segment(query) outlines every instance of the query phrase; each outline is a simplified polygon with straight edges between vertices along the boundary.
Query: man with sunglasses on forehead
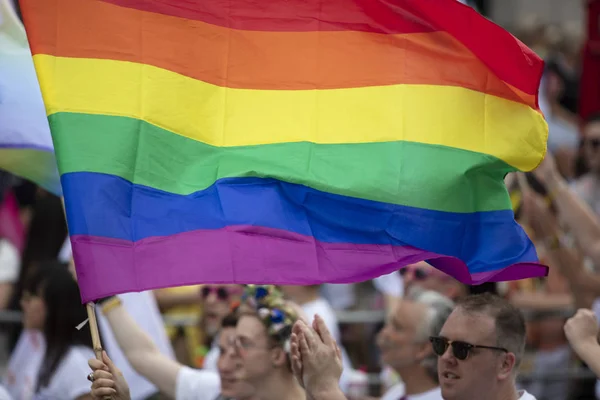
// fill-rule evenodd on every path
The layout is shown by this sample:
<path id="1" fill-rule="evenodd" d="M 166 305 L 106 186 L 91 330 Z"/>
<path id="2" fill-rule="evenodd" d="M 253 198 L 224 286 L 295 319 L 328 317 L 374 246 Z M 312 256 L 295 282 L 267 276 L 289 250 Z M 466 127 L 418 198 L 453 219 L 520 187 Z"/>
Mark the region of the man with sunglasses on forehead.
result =
<path id="1" fill-rule="evenodd" d="M 426 262 L 422 261 L 415 264 L 408 265 L 398 271 L 403 278 L 405 293 L 408 293 L 413 286 L 418 286 L 426 290 L 430 290 L 438 292 L 454 301 L 469 294 L 466 286 L 452 277 L 437 269 Z"/>
<path id="2" fill-rule="evenodd" d="M 203 369 L 213 371 L 217 371 L 217 361 L 219 357 L 218 334 L 221 328 L 221 322 L 229 313 L 234 305 L 239 304 L 243 290 L 242 285 L 229 284 L 220 285 L 206 284 L 200 289 L 202 298 L 203 312 L 202 318 L 200 324 L 203 331 L 207 338 L 206 346 L 211 346 L 204 359 Z"/>
<path id="3" fill-rule="evenodd" d="M 516 379 L 519 366 L 523 356 L 526 338 L 525 321 L 522 313 L 507 301 L 495 295 L 484 293 L 484 294 L 468 296 L 458 301 L 456 307 L 445 323 L 439 335 L 430 338 L 433 350 L 438 356 L 438 373 L 443 399 L 448 400 L 471 400 L 484 398 L 488 400 L 536 400 L 533 396 L 523 391 L 516 391 Z"/>

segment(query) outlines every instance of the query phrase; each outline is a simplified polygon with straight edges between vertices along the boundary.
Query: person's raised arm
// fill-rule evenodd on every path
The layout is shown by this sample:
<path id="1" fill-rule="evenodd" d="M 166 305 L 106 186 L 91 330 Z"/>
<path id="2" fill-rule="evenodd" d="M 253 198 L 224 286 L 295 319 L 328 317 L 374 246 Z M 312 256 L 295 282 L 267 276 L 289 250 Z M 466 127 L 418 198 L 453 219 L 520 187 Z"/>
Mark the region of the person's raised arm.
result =
<path id="1" fill-rule="evenodd" d="M 161 311 L 164 312 L 176 307 L 185 306 L 196 305 L 200 303 L 202 299 L 201 294 L 199 289 L 182 292 L 175 292 L 171 291 L 168 289 L 159 289 L 153 291 L 154 296 Z"/>
<path id="2" fill-rule="evenodd" d="M 117 296 L 102 301 L 101 309 L 107 320 L 118 344 L 131 366 L 140 374 L 156 386 L 163 393 L 171 398 L 175 398 L 177 377 L 182 366 L 162 353 L 147 334 L 141 329 L 121 304 Z"/>
<path id="3" fill-rule="evenodd" d="M 600 221 L 587 204 L 574 193 L 569 188 L 566 182 L 560 175 L 557 169 L 552 155 L 548 153 L 545 159 L 534 172 L 535 176 L 545 185 L 559 213 L 561 222 L 566 224 L 584 253 L 588 257 L 597 265 L 600 265 Z"/>
<path id="4" fill-rule="evenodd" d="M 576 250 L 562 245 L 562 239 L 565 235 L 559 227 L 556 217 L 551 211 L 546 201 L 539 195 L 535 193 L 526 187 L 523 191 L 523 211 L 528 225 L 532 229 L 536 239 L 544 244 L 543 249 L 549 265 L 552 269 L 557 268 L 562 276 L 567 280 L 570 287 L 570 295 L 562 295 L 547 304 L 545 299 L 536 299 L 542 301 L 546 307 L 559 308 L 557 302 L 562 301 L 567 302 L 570 296 L 577 307 L 590 307 L 592 293 L 600 293 L 600 278 L 583 269 L 583 261 Z M 522 306 L 521 301 L 514 305 Z M 552 278 L 554 272 L 550 272 Z"/>

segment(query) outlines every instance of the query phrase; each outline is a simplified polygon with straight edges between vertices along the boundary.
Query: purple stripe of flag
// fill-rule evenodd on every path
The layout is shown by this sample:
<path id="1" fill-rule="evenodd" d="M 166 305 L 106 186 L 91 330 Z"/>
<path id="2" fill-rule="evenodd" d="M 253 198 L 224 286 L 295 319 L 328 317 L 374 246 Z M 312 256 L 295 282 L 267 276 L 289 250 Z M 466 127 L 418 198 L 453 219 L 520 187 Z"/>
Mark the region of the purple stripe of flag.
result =
<path id="1" fill-rule="evenodd" d="M 149 290 L 157 288 L 206 283 L 309 284 L 326 282 L 337 283 L 364 281 L 397 270 L 399 266 L 427 260 L 440 269 L 468 284 L 519 279 L 525 276 L 545 275 L 547 268 L 535 263 L 517 264 L 501 270 L 470 275 L 465 264 L 457 258 L 445 257 L 406 246 L 344 244 L 318 242 L 311 237 L 270 228 L 246 226 L 230 226 L 224 229 L 191 231 L 169 236 L 148 238 L 135 242 L 115 239 L 77 235 L 71 237 L 74 255 L 78 265 L 86 268 L 78 268 L 78 279 L 84 303 L 99 298 L 118 293 Z M 377 270 L 372 265 L 380 265 Z"/>

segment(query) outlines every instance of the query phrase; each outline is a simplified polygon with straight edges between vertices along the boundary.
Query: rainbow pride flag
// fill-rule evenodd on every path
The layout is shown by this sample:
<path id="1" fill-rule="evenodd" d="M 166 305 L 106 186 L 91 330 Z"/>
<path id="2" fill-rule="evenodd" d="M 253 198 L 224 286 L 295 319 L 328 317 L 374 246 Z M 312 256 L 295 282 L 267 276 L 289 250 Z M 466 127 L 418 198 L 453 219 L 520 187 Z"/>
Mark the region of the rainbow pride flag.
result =
<path id="1" fill-rule="evenodd" d="M 116 293 L 206 282 L 305 284 L 364 281 L 423 259 L 467 284 L 545 276 L 547 268 L 538 264 L 535 248 L 515 221 L 503 179 L 509 171 L 534 169 L 546 154 L 547 126 L 537 106 L 537 92 L 544 62 L 508 33 L 455 0 L 50 0 L 22 0 L 22 9 L 57 154 L 75 260 L 84 301 Z"/>
<path id="2" fill-rule="evenodd" d="M 59 196 L 61 192 L 60 179 L 56 163 L 48 121 L 46 117 L 41 94 L 24 27 L 9 0 L 0 0 L 0 169 L 33 181 Z"/>

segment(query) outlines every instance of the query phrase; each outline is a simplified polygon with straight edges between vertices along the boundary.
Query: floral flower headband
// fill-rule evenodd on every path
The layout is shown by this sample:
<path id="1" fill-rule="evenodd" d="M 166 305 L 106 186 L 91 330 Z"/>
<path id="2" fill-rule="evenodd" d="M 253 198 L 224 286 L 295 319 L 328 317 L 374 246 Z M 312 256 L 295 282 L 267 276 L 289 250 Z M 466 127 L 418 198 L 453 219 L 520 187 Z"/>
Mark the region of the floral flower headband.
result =
<path id="1" fill-rule="evenodd" d="M 268 334 L 279 341 L 285 342 L 289 337 L 291 333 L 292 327 L 297 318 L 296 312 L 285 303 L 283 296 L 279 290 L 274 285 L 247 285 L 242 296 L 242 302 L 250 306 L 256 311 L 259 318 L 267 328 Z"/>

